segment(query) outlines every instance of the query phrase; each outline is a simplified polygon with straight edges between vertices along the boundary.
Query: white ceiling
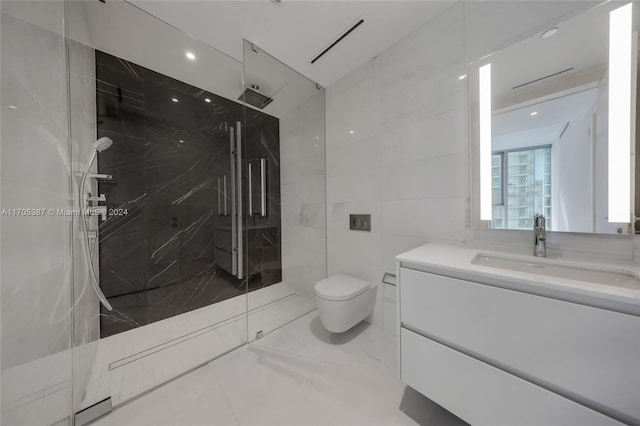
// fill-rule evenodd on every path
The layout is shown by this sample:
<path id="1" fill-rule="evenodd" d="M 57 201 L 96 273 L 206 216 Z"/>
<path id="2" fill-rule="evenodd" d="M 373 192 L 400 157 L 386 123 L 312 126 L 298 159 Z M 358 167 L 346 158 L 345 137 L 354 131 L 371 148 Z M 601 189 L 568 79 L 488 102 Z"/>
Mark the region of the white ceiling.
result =
<path id="1" fill-rule="evenodd" d="M 558 32 L 551 37 L 542 38 L 540 33 L 509 46 L 483 58 L 471 66 L 472 73 L 477 75 L 475 68 L 491 62 L 492 84 L 492 104 L 495 110 L 510 105 L 517 104 L 527 100 L 603 79 L 607 73 L 609 56 L 609 17 L 610 11 L 622 6 L 627 2 L 611 1 L 599 5 L 577 16 L 549 26 L 558 28 Z M 638 26 L 639 7 L 634 7 L 634 29 Z M 559 72 L 557 76 L 547 77 Z"/>
<path id="2" fill-rule="evenodd" d="M 492 116 L 492 151 L 498 151 L 557 143 L 566 125 L 582 120 L 593 111 L 598 95 L 598 88 L 588 88 L 564 96 L 560 96 L 538 102 L 530 102 L 521 107 L 516 106 L 504 112 Z"/>
<path id="3" fill-rule="evenodd" d="M 493 137 L 521 132 L 535 128 L 545 128 L 551 125 L 560 124 L 582 119 L 593 110 L 598 96 L 598 88 L 587 87 L 580 89 L 566 95 L 553 97 L 549 99 L 541 99 L 537 102 L 529 102 L 523 105 L 517 105 L 507 111 L 495 114 L 492 118 L 492 133 Z"/>
<path id="4" fill-rule="evenodd" d="M 278 6 L 270 0 L 201 1 L 179 0 L 154 1 L 146 0 L 127 0 L 140 8 L 240 61 L 243 59 L 243 39 L 247 39 L 304 75 L 326 87 L 387 48 L 424 23 L 433 18 L 452 5 L 453 0 L 437 1 L 407 1 L 397 0 L 375 1 L 283 0 Z M 313 65 L 309 62 L 361 19 L 365 22 Z"/>
<path id="5" fill-rule="evenodd" d="M 122 1 L 109 1 L 105 4 L 97 1 L 69 2 L 67 24 L 70 38 L 75 41 L 161 73 L 228 99 L 236 101 L 243 90 L 243 64 L 227 55 L 201 42 L 130 4 Z M 261 93 L 274 99 L 263 111 L 280 118 L 318 92 L 316 84 L 273 58 L 261 49 L 253 49 L 251 44 L 247 42 L 244 72 L 246 86 L 257 84 Z M 71 53 L 72 64 L 80 60 L 80 50 L 73 46 Z M 186 51 L 195 54 L 194 61 L 186 58 Z M 172 102 L 168 97 L 165 102 Z"/>
<path id="6" fill-rule="evenodd" d="M 482 60 L 481 62 L 491 62 L 493 103 L 495 108 L 546 94 L 547 90 L 554 92 L 585 83 L 584 79 L 577 76 L 588 76 L 587 81 L 596 81 L 601 79 L 607 70 L 608 58 L 608 48 L 609 12 L 614 6 L 613 2 L 594 8 L 576 17 L 557 24 L 558 32 L 549 38 L 543 38 L 538 34 L 510 46 Z M 543 77 L 569 69 L 573 70 L 548 78 Z M 542 78 L 543 80 L 519 88 L 515 87 Z M 562 88 L 554 86 L 557 82 Z"/>
<path id="7" fill-rule="evenodd" d="M 109 1 L 105 4 L 98 1 L 73 1 L 68 3 L 66 24 L 72 40 L 126 60 L 229 99 L 236 100 L 243 90 L 242 77 L 242 64 L 226 55 L 192 38 L 124 1 Z M 72 64 L 81 60 L 80 53 L 72 46 L 70 54 Z M 184 56 L 187 51 L 195 52 L 198 60 L 190 61 Z"/>

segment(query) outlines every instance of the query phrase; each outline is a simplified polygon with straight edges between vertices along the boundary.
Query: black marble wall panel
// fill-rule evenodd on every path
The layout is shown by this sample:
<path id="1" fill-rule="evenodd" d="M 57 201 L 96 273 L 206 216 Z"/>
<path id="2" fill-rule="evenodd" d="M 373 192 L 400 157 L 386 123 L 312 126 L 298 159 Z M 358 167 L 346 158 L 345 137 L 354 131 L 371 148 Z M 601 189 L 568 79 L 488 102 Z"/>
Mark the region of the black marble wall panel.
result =
<path id="1" fill-rule="evenodd" d="M 96 50 L 96 85 L 98 120 L 98 137 L 109 136 L 114 142 L 113 146 L 98 155 L 98 172 L 113 175 L 114 182 L 99 183 L 99 192 L 106 195 L 108 208 L 127 208 L 128 215 L 111 217 L 99 226 L 100 277 L 102 289 L 114 308 L 111 312 L 102 310 L 100 335 L 104 337 L 200 308 L 244 293 L 247 281 L 250 290 L 281 282 L 279 131 L 278 119 L 252 109 L 245 117 L 242 105 L 111 55 Z M 245 209 L 246 227 L 244 238 L 246 243 L 245 264 L 249 280 L 241 282 L 229 272 L 222 258 L 232 251 L 228 239 L 232 219 L 218 208 L 218 181 L 226 177 L 230 186 L 230 129 L 241 123 L 246 156 L 243 161 L 268 158 L 268 217 L 250 217 Z M 227 193 L 227 212 L 231 211 L 230 189 Z M 246 178 L 243 204 L 246 210 Z"/>

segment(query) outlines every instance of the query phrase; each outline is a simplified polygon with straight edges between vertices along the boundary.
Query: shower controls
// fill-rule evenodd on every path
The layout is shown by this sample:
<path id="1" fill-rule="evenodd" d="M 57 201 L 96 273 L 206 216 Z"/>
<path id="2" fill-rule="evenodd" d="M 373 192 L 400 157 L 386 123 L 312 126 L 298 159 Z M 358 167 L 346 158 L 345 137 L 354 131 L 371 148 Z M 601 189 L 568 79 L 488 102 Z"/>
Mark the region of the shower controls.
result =
<path id="1" fill-rule="evenodd" d="M 107 149 L 114 143 L 109 137 L 102 137 L 95 142 L 87 164 L 86 169 L 82 174 L 79 185 L 78 192 L 78 203 L 82 202 L 82 206 L 86 212 L 82 212 L 80 221 L 86 240 L 86 244 L 84 244 L 84 252 L 91 278 L 90 282 L 96 295 L 106 310 L 111 311 L 113 308 L 100 288 L 100 283 L 94 268 L 93 253 L 90 247 L 90 240 L 97 241 L 97 233 L 90 232 L 87 216 L 100 215 L 103 221 L 107 221 L 107 206 L 92 206 L 93 202 L 106 201 L 106 196 L 102 194 L 98 197 L 92 197 L 91 192 L 85 192 L 87 178 L 92 177 L 98 180 L 114 182 L 111 175 L 92 173 L 90 171 L 96 159 L 98 153 Z"/>
<path id="2" fill-rule="evenodd" d="M 93 212 L 89 215 L 97 215 L 101 216 L 102 221 L 106 221 L 107 219 L 107 206 L 93 206 L 95 207 L 90 207 L 90 211 Z"/>
<path id="3" fill-rule="evenodd" d="M 107 220 L 105 217 L 107 213 L 106 210 L 106 206 L 94 206 L 93 203 L 96 202 L 105 202 L 106 198 L 105 194 L 100 194 L 100 196 L 92 196 L 91 192 L 85 192 L 84 195 L 84 202 L 83 207 L 90 210 L 89 215 L 95 215 L 93 212 L 102 207 L 104 207 L 104 213 L 98 213 L 103 215 L 103 220 Z"/>
<path id="4" fill-rule="evenodd" d="M 96 180 L 103 181 L 111 182 L 114 180 L 113 179 L 112 175 L 106 174 L 93 173 L 89 173 L 88 176 L 88 177 L 98 179 Z"/>
<path id="5" fill-rule="evenodd" d="M 352 230 L 371 232 L 371 214 L 350 214 L 349 219 L 349 229 Z"/>
<path id="6" fill-rule="evenodd" d="M 89 196 L 87 197 L 87 201 L 92 202 L 97 202 L 106 201 L 106 197 L 105 194 L 100 194 L 100 195 L 96 197 L 90 196 L 90 192 L 89 194 L 88 192 Z"/>

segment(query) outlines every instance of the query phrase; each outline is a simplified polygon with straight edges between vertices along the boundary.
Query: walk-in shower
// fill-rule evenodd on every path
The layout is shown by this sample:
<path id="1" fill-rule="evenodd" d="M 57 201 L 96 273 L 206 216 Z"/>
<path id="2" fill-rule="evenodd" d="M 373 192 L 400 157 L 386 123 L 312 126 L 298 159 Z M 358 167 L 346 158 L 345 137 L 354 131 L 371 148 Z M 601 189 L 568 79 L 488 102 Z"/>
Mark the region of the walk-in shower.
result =
<path id="1" fill-rule="evenodd" d="M 104 195 L 109 211 L 127 211 L 124 215 L 111 217 L 101 221 L 99 244 L 100 283 L 107 298 L 116 309 L 100 315 L 100 336 L 106 337 L 242 295 L 249 291 L 282 282 L 281 244 L 279 119 L 268 114 L 255 112 L 250 126 L 245 125 L 242 104 L 117 56 L 95 50 L 97 131 L 98 137 L 114 139 L 113 149 L 100 154 L 96 173 L 115 176 L 115 182 L 98 182 L 99 193 Z M 270 201 L 262 216 L 254 214 L 251 191 L 265 193 L 268 185 Z M 265 180 L 257 180 L 251 173 L 254 159 L 267 161 L 267 154 L 272 166 L 263 170 Z"/>
<path id="2" fill-rule="evenodd" d="M 3 208 L 43 207 L 44 215 L 35 217 L 1 217 L 2 247 L 1 424 L 84 424 L 93 413 L 103 413 L 265 334 L 313 310 L 313 284 L 326 276 L 326 242 L 324 89 L 245 41 L 242 58 L 231 58 L 125 2 L 55 1 L 43 2 L 0 1 L 1 20 L 2 168 L 0 199 Z M 265 97 L 257 103 L 237 96 L 253 91 Z"/>

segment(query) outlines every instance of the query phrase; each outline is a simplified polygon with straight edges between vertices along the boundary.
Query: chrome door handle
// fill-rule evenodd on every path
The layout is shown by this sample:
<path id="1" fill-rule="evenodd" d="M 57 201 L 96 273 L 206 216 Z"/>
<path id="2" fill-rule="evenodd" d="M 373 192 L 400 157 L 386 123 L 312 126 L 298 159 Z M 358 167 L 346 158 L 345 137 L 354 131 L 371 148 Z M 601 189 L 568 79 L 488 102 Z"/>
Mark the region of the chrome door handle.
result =
<path id="1" fill-rule="evenodd" d="M 237 278 L 242 279 L 244 270 L 243 257 L 244 253 L 243 244 L 243 230 L 244 220 L 242 199 L 243 201 L 242 192 L 242 155 L 241 132 L 241 122 L 236 123 L 236 156 L 237 188 L 237 224 L 236 228 L 237 234 L 236 241 L 237 239 L 237 248 L 238 252 L 237 259 Z"/>
<path id="2" fill-rule="evenodd" d="M 224 215 L 226 216 L 228 215 L 227 210 L 227 178 L 226 173 L 223 177 L 223 199 L 224 211 Z"/>
<path id="3" fill-rule="evenodd" d="M 238 277 L 237 235 L 237 218 L 236 211 L 237 213 L 236 200 L 236 156 L 237 154 L 235 144 L 235 130 L 232 126 L 230 129 L 230 161 L 231 209 L 231 229 L 232 273 L 234 276 Z M 225 192 L 226 190 L 226 175 L 224 176 L 225 182 Z M 225 198 L 225 215 L 226 213 L 226 196 Z"/>
<path id="4" fill-rule="evenodd" d="M 217 201 L 218 211 L 218 215 L 222 216 L 221 205 L 221 182 L 219 176 L 217 179 Z"/>
<path id="5" fill-rule="evenodd" d="M 267 193 L 266 189 L 267 177 L 267 158 L 261 158 L 260 163 L 260 168 L 261 190 L 261 216 L 266 218 L 267 214 L 267 199 L 266 201 Z"/>
<path id="6" fill-rule="evenodd" d="M 250 217 L 254 216 L 253 203 L 253 199 L 252 182 L 253 178 L 252 174 L 252 163 L 250 160 L 248 163 L 248 213 Z"/>

